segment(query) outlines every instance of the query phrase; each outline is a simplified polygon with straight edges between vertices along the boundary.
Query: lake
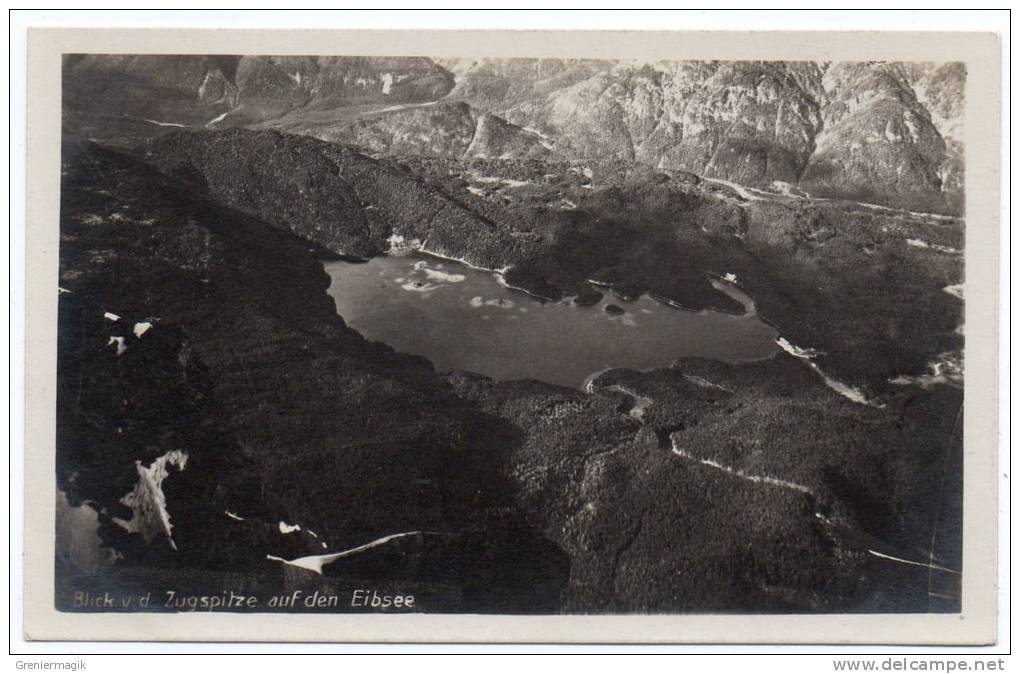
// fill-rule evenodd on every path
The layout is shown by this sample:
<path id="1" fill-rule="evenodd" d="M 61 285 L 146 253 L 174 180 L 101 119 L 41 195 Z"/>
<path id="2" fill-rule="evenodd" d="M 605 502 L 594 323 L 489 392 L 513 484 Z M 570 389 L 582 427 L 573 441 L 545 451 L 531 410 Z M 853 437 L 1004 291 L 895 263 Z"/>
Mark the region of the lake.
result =
<path id="1" fill-rule="evenodd" d="M 415 252 L 405 256 L 381 256 L 364 263 L 329 261 L 324 266 L 332 281 L 329 291 L 344 322 L 371 340 L 382 341 L 398 350 L 427 357 L 440 372 L 458 370 L 480 373 L 499 380 L 534 379 L 579 388 L 591 374 L 614 366 L 642 370 L 668 366 L 677 358 L 695 356 L 735 363 L 766 358 L 777 352 L 775 329 L 758 318 L 750 298 L 733 284 L 716 280 L 716 287 L 742 302 L 748 311 L 742 315 L 710 311 L 693 312 L 668 306 L 646 296 L 625 303 L 607 292 L 600 303 L 585 307 L 568 300 L 548 302 L 502 285 L 498 274 Z"/>

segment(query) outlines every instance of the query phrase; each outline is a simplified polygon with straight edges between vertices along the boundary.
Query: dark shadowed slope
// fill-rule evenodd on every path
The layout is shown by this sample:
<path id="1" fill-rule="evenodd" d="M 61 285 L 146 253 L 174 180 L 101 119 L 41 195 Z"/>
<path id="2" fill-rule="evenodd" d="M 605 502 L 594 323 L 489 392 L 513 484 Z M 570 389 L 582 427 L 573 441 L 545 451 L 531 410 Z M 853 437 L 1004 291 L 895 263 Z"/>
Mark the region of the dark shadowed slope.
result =
<path id="1" fill-rule="evenodd" d="M 564 571 L 557 551 L 532 533 L 514 510 L 512 488 L 500 475 L 507 446 L 519 441 L 516 429 L 456 398 L 423 359 L 399 354 L 346 328 L 325 291 L 329 281 L 318 260 L 327 251 L 290 233 L 210 201 L 187 184 L 163 176 L 131 158 L 91 145 L 70 145 L 65 155 L 61 224 L 58 482 L 73 504 L 86 503 L 101 513 L 104 540 L 124 555 L 125 574 L 139 564 L 228 570 L 282 579 L 283 567 L 266 555 L 290 558 L 345 549 L 397 532 L 424 531 L 447 537 L 442 545 L 400 555 L 376 570 L 431 593 L 450 610 L 547 610 L 558 605 L 557 576 Z M 521 573 L 550 580 L 533 588 L 519 587 Z M 340 564 L 330 571 L 352 582 L 361 576 Z M 488 589 L 476 599 L 466 595 L 480 584 Z M 524 553 L 515 552 L 514 537 L 528 543 Z"/>

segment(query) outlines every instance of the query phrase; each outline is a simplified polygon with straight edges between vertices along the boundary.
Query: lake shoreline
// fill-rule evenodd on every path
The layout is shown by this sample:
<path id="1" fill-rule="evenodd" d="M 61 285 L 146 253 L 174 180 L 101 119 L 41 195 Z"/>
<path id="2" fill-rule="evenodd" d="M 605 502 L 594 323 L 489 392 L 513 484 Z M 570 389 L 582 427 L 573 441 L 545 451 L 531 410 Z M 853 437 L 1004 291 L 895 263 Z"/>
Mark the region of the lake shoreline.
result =
<path id="1" fill-rule="evenodd" d="M 587 306 L 568 297 L 553 302 L 506 285 L 499 274 L 421 250 L 404 254 L 377 256 L 364 263 L 326 262 L 323 267 L 332 279 L 329 290 L 344 321 L 367 338 L 429 359 L 439 371 L 470 371 L 501 380 L 536 379 L 573 388 L 581 387 L 589 373 L 604 366 L 645 369 L 663 367 L 684 356 L 701 356 L 736 363 L 770 357 L 776 352 L 774 328 L 758 320 L 754 312 L 692 311 L 671 305 L 649 292 L 617 307 L 608 295 Z M 739 291 L 733 293 L 746 306 L 754 306 L 749 297 Z M 408 321 L 417 325 L 413 338 L 404 327 Z M 514 294 L 512 300 L 502 294 L 508 291 Z M 733 290 L 719 281 L 725 292 Z M 717 339 L 724 332 L 730 339 Z"/>

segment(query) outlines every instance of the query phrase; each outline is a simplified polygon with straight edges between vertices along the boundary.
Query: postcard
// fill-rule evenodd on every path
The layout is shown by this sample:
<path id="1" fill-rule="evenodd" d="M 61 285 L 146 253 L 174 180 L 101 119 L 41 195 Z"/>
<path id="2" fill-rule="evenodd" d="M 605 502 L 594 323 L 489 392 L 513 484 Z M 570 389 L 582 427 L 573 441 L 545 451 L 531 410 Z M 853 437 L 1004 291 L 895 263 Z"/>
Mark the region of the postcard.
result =
<path id="1" fill-rule="evenodd" d="M 993 33 L 84 30 L 38 29 L 29 33 L 26 635 L 30 639 L 695 643 L 989 643 L 995 628 L 999 42 Z"/>

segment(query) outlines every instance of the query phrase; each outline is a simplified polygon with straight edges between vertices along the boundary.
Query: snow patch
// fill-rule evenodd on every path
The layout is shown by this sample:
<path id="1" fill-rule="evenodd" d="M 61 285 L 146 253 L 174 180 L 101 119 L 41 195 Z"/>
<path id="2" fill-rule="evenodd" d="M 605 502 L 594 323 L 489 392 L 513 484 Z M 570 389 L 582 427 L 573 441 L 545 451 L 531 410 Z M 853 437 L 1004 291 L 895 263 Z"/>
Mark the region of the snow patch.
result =
<path id="1" fill-rule="evenodd" d="M 119 321 L 121 317 L 111 312 L 105 312 L 103 316 L 107 319 L 114 322 Z"/>
<path id="2" fill-rule="evenodd" d="M 881 553 L 869 548 L 868 553 L 876 557 L 904 564 L 922 567 L 945 572 L 956 575 L 961 575 L 960 572 L 949 568 L 933 564 L 913 561 L 904 559 Z"/>
<path id="3" fill-rule="evenodd" d="M 205 95 L 206 86 L 209 80 L 212 75 L 212 71 L 207 71 L 204 76 L 202 81 L 198 89 L 198 95 L 199 99 L 204 99 Z"/>
<path id="4" fill-rule="evenodd" d="M 144 121 L 155 125 L 165 127 L 169 127 L 186 128 L 186 125 L 177 123 L 166 122 L 162 122 L 154 120 L 148 119 L 144 119 Z"/>
<path id="5" fill-rule="evenodd" d="M 267 559 L 312 571 L 321 575 L 323 566 L 327 565 L 339 559 L 359 553 L 403 538 L 418 536 L 431 532 L 419 531 L 408 531 L 389 535 L 372 541 L 363 545 L 339 552 L 326 555 L 307 556 L 291 560 L 272 555 L 266 555 Z"/>
<path id="6" fill-rule="evenodd" d="M 964 286 L 961 282 L 960 284 L 958 284 L 947 286 L 943 288 L 943 291 L 959 299 L 964 300 Z"/>
<path id="7" fill-rule="evenodd" d="M 229 111 L 223 113 L 212 119 L 208 122 L 206 124 L 207 127 L 212 126 L 223 120 L 229 115 Z"/>
<path id="8" fill-rule="evenodd" d="M 890 119 L 887 123 L 883 135 L 886 141 L 891 142 L 896 142 L 902 139 L 900 137 L 893 129 L 892 126 L 892 120 Z"/>
<path id="9" fill-rule="evenodd" d="M 134 324 L 133 333 L 136 338 L 140 338 L 148 331 L 154 327 L 151 322 L 146 321 L 144 322 L 137 322 Z"/>
<path id="10" fill-rule="evenodd" d="M 282 520 L 278 522 L 278 527 L 281 534 L 288 534 L 298 532 L 302 530 L 301 525 L 291 525 L 286 523 L 286 522 Z"/>
<path id="11" fill-rule="evenodd" d="M 961 254 L 960 250 L 950 247 L 936 244 L 932 244 L 920 239 L 906 239 L 905 242 L 910 246 L 920 248 L 929 249 L 948 254 Z"/>
<path id="12" fill-rule="evenodd" d="M 230 511 L 225 510 L 224 513 L 227 517 L 236 521 L 244 521 L 244 518 Z"/>
<path id="13" fill-rule="evenodd" d="M 122 336 L 111 336 L 107 342 L 107 346 L 116 345 L 116 355 L 119 356 L 126 352 L 127 348 L 125 344 L 125 338 Z"/>
<path id="14" fill-rule="evenodd" d="M 172 538 L 173 526 L 166 505 L 166 498 L 161 486 L 169 474 L 169 466 L 176 466 L 180 473 L 185 469 L 189 454 L 179 450 L 172 450 L 157 458 L 147 467 L 143 466 L 141 461 L 134 461 L 139 479 L 133 490 L 120 499 L 120 503 L 130 508 L 133 514 L 131 521 L 113 517 L 114 522 L 130 533 L 140 533 L 147 544 L 159 535 L 165 535 L 173 549 L 178 549 Z"/>
<path id="15" fill-rule="evenodd" d="M 388 73 L 384 73 L 382 76 L 382 88 L 381 93 L 384 95 L 390 95 L 392 85 L 394 81 L 392 74 Z"/>

